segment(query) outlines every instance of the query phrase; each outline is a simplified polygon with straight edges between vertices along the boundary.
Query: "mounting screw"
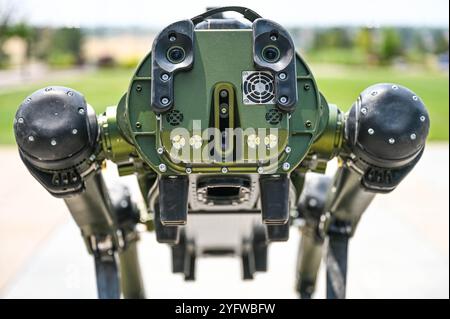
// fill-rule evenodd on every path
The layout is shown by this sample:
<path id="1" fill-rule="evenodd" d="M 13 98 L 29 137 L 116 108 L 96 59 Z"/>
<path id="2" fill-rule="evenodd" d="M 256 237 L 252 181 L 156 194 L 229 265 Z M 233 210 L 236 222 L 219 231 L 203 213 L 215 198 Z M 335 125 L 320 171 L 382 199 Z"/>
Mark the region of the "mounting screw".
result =
<path id="1" fill-rule="evenodd" d="M 284 171 L 288 171 L 290 168 L 290 164 L 288 162 L 284 162 L 286 163 L 283 163 L 282 167 Z"/>
<path id="2" fill-rule="evenodd" d="M 78 111 L 79 114 L 81 115 L 85 114 L 85 112 L 84 108 L 79 108 Z"/>
<path id="3" fill-rule="evenodd" d="M 163 73 L 161 76 L 161 80 L 166 81 L 169 79 L 169 75 L 167 73 Z"/>
<path id="4" fill-rule="evenodd" d="M 77 129 L 73 129 L 72 132 L 73 135 L 75 135 L 79 132 L 78 131 Z"/>
<path id="5" fill-rule="evenodd" d="M 373 96 L 375 96 L 379 93 L 376 91 L 372 91 L 371 94 Z"/>
<path id="6" fill-rule="evenodd" d="M 185 170 L 185 171 L 187 174 L 191 174 L 192 173 L 192 169 L 189 167 L 188 166 Z"/>
<path id="7" fill-rule="evenodd" d="M 291 147 L 287 146 L 286 145 L 285 151 L 288 155 L 291 151 Z"/>
<path id="8" fill-rule="evenodd" d="M 410 139 L 412 140 L 415 140 L 417 137 L 415 133 L 413 133 L 410 135 Z"/>
<path id="9" fill-rule="evenodd" d="M 426 119 L 425 116 L 422 115 L 420 118 L 421 123 L 422 122 L 425 122 Z"/>
<path id="10" fill-rule="evenodd" d="M 68 91 L 67 94 L 69 96 L 73 96 L 74 93 L 72 91 Z"/>
<path id="11" fill-rule="evenodd" d="M 373 135 L 374 134 L 374 130 L 371 128 L 369 128 L 368 131 L 369 135 Z"/>
<path id="12" fill-rule="evenodd" d="M 17 123 L 23 124 L 24 123 L 24 119 L 21 117 L 20 118 L 19 117 L 17 121 L 19 122 Z"/>
<path id="13" fill-rule="evenodd" d="M 164 106 L 165 105 L 169 104 L 170 100 L 168 99 L 170 98 L 164 97 L 162 99 L 161 97 L 161 102 Z"/>
<path id="14" fill-rule="evenodd" d="M 50 87 L 48 87 L 44 89 L 46 90 L 44 91 L 48 92 L 52 90 L 52 88 Z"/>
<path id="15" fill-rule="evenodd" d="M 57 141 L 54 139 L 52 139 L 50 143 L 53 147 L 54 146 L 57 144 Z"/>
<path id="16" fill-rule="evenodd" d="M 228 173 L 228 168 L 226 167 L 222 167 L 221 172 L 224 174 Z"/>
<path id="17" fill-rule="evenodd" d="M 141 128 L 142 126 L 143 125 L 139 122 L 136 122 L 135 126 L 138 128 Z"/>
<path id="18" fill-rule="evenodd" d="M 259 167 L 258 166 L 257 171 L 259 174 L 263 174 L 264 172 L 264 168 L 263 167 Z"/>
<path id="19" fill-rule="evenodd" d="M 308 129 L 309 128 L 312 126 L 312 122 L 309 120 L 308 119 L 305 123 L 305 125 Z"/>
<path id="20" fill-rule="evenodd" d="M 229 95 L 228 94 L 227 90 L 221 90 L 220 93 L 220 97 L 225 98 Z"/>
<path id="21" fill-rule="evenodd" d="M 29 141 L 32 142 L 35 140 L 34 136 L 30 135 L 28 138 Z"/>
<path id="22" fill-rule="evenodd" d="M 367 109 L 365 108 L 361 108 L 360 112 L 365 115 L 366 113 L 367 115 Z"/>
<path id="23" fill-rule="evenodd" d="M 279 79 L 284 80 L 288 77 L 287 76 L 286 73 L 283 72 L 278 75 Z"/>
<path id="24" fill-rule="evenodd" d="M 398 86 L 396 85 L 392 85 L 392 89 L 397 90 L 398 90 Z"/>
<path id="25" fill-rule="evenodd" d="M 136 91 L 141 92 L 142 90 L 142 86 L 141 85 L 137 85 L 136 87 Z"/>
<path id="26" fill-rule="evenodd" d="M 414 101 L 417 101 L 418 99 L 418 97 L 416 96 L 414 96 L 412 97 Z"/>
<path id="27" fill-rule="evenodd" d="M 281 96 L 279 99 L 280 103 L 284 104 L 288 102 L 288 98 L 285 96 Z"/>
<path id="28" fill-rule="evenodd" d="M 306 91 L 310 90 L 310 85 L 308 84 L 306 84 L 305 83 L 304 88 Z"/>
<path id="29" fill-rule="evenodd" d="M 395 139 L 393 138 L 391 138 L 387 141 L 391 144 L 394 144 L 395 143 Z"/>
<path id="30" fill-rule="evenodd" d="M 165 164 L 161 163 L 158 167 L 160 172 L 164 172 L 162 173 L 166 172 L 167 168 Z"/>
<path id="31" fill-rule="evenodd" d="M 157 149 L 157 153 L 160 155 L 163 154 L 164 151 L 162 147 L 160 147 Z"/>

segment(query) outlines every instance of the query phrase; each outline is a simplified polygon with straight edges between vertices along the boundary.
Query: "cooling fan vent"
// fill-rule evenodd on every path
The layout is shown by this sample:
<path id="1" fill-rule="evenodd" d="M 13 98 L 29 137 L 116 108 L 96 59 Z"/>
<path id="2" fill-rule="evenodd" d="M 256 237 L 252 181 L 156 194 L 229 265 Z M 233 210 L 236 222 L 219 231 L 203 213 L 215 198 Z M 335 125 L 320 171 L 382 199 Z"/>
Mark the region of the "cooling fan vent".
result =
<path id="1" fill-rule="evenodd" d="M 243 104 L 274 104 L 275 102 L 274 79 L 270 72 L 252 71 L 244 71 L 242 75 L 243 91 Z"/>

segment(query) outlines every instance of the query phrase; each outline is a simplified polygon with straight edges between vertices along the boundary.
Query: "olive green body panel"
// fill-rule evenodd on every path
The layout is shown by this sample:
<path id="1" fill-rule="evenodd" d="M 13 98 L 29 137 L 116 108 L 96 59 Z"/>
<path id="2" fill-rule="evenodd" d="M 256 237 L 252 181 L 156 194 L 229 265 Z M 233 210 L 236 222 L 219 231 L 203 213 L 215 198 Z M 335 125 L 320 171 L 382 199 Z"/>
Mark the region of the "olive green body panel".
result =
<path id="1" fill-rule="evenodd" d="M 284 112 L 280 123 L 270 124 L 266 119 L 266 113 L 277 106 L 270 104 L 243 104 L 242 79 L 244 71 L 255 71 L 252 52 L 252 30 L 195 30 L 195 56 L 194 65 L 191 70 L 176 74 L 174 80 L 174 109 L 182 113 L 182 121 L 177 125 L 171 125 L 168 120 L 169 112 L 158 116 L 153 112 L 150 104 L 151 90 L 151 52 L 145 57 L 135 72 L 126 95 L 119 103 L 117 121 L 126 144 L 133 144 L 138 154 L 153 170 L 158 171 L 161 163 L 166 166 L 167 170 L 159 173 L 169 174 L 173 173 L 184 174 L 187 166 L 194 173 L 220 173 L 225 165 L 230 173 L 256 173 L 258 166 L 263 166 L 265 172 L 285 172 L 294 169 L 308 153 L 312 144 L 319 139 L 327 126 L 333 127 L 328 131 L 336 131 L 334 123 L 330 123 L 329 114 L 328 104 L 322 99 L 311 72 L 298 54 L 296 60 L 298 91 L 298 103 L 295 111 L 290 114 Z M 172 143 L 173 132 L 181 128 L 186 130 L 190 136 L 194 134 L 202 135 L 203 130 L 214 127 L 214 91 L 217 85 L 225 83 L 234 89 L 234 114 L 236 126 L 244 131 L 255 130 L 267 136 L 276 128 L 277 144 L 275 149 L 266 148 L 255 152 L 246 148 L 247 135 L 243 134 L 244 147 L 243 156 L 230 161 L 207 158 L 202 153 L 209 154 L 203 149 L 208 147 L 208 141 L 203 139 L 202 152 L 193 151 L 188 136 L 183 142 L 183 152 L 174 150 Z M 317 147 L 322 155 L 323 150 L 322 143 Z M 288 163 L 288 169 L 282 167 L 283 163 Z M 186 148 L 191 148 L 191 152 L 186 152 Z M 178 154 L 190 154 L 184 157 Z M 328 134 L 326 140 L 332 138 Z M 114 160 L 113 156 L 108 157 Z"/>

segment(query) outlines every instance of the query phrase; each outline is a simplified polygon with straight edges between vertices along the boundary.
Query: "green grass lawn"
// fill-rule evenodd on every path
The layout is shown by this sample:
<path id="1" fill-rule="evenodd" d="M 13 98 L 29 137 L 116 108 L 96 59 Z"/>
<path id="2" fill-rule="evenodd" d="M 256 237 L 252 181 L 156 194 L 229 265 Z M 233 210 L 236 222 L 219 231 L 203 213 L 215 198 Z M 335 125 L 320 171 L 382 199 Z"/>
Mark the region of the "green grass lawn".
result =
<path id="1" fill-rule="evenodd" d="M 320 65 L 312 68 L 320 89 L 330 103 L 336 104 L 343 110 L 347 110 L 352 104 L 362 90 L 372 84 L 379 82 L 394 82 L 408 87 L 417 93 L 423 100 L 427 106 L 431 117 L 431 125 L 430 140 L 448 141 L 449 135 L 449 81 L 448 74 L 420 71 L 396 71 L 391 69 L 379 68 L 329 66 Z M 81 75 L 71 80 L 65 80 L 54 83 L 43 82 L 36 85 L 26 85 L 6 90 L 0 90 L 0 144 L 14 144 L 14 139 L 12 129 L 13 118 L 18 106 L 25 97 L 37 89 L 49 85 L 59 85 L 71 87 L 83 93 L 88 101 L 100 114 L 106 106 L 116 104 L 123 93 L 127 90 L 128 81 L 134 70 L 118 69 L 116 70 L 107 70 Z"/>

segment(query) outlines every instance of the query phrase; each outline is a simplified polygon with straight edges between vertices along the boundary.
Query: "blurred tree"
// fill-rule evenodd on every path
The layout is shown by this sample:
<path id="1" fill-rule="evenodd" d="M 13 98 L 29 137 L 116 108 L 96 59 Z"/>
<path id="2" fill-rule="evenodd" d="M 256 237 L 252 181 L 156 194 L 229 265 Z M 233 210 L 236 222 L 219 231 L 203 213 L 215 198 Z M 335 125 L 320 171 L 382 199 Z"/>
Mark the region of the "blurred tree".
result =
<path id="1" fill-rule="evenodd" d="M 436 30 L 433 32 L 434 48 L 434 53 L 437 54 L 448 53 L 449 51 L 449 43 L 448 39 L 442 30 Z"/>
<path id="2" fill-rule="evenodd" d="M 372 29 L 367 27 L 363 27 L 357 32 L 355 41 L 355 45 L 366 54 L 374 54 L 375 52 L 375 44 L 374 37 Z"/>
<path id="3" fill-rule="evenodd" d="M 83 35 L 80 28 L 69 28 L 65 27 L 63 28 L 57 29 L 53 35 L 52 42 L 51 55 L 70 55 L 73 59 L 76 64 L 82 64 L 83 61 L 82 50 Z"/>
<path id="4" fill-rule="evenodd" d="M 381 42 L 379 55 L 382 63 L 388 63 L 392 62 L 393 58 L 402 55 L 402 43 L 401 38 L 397 30 L 393 28 L 383 28 L 382 33 Z"/>

